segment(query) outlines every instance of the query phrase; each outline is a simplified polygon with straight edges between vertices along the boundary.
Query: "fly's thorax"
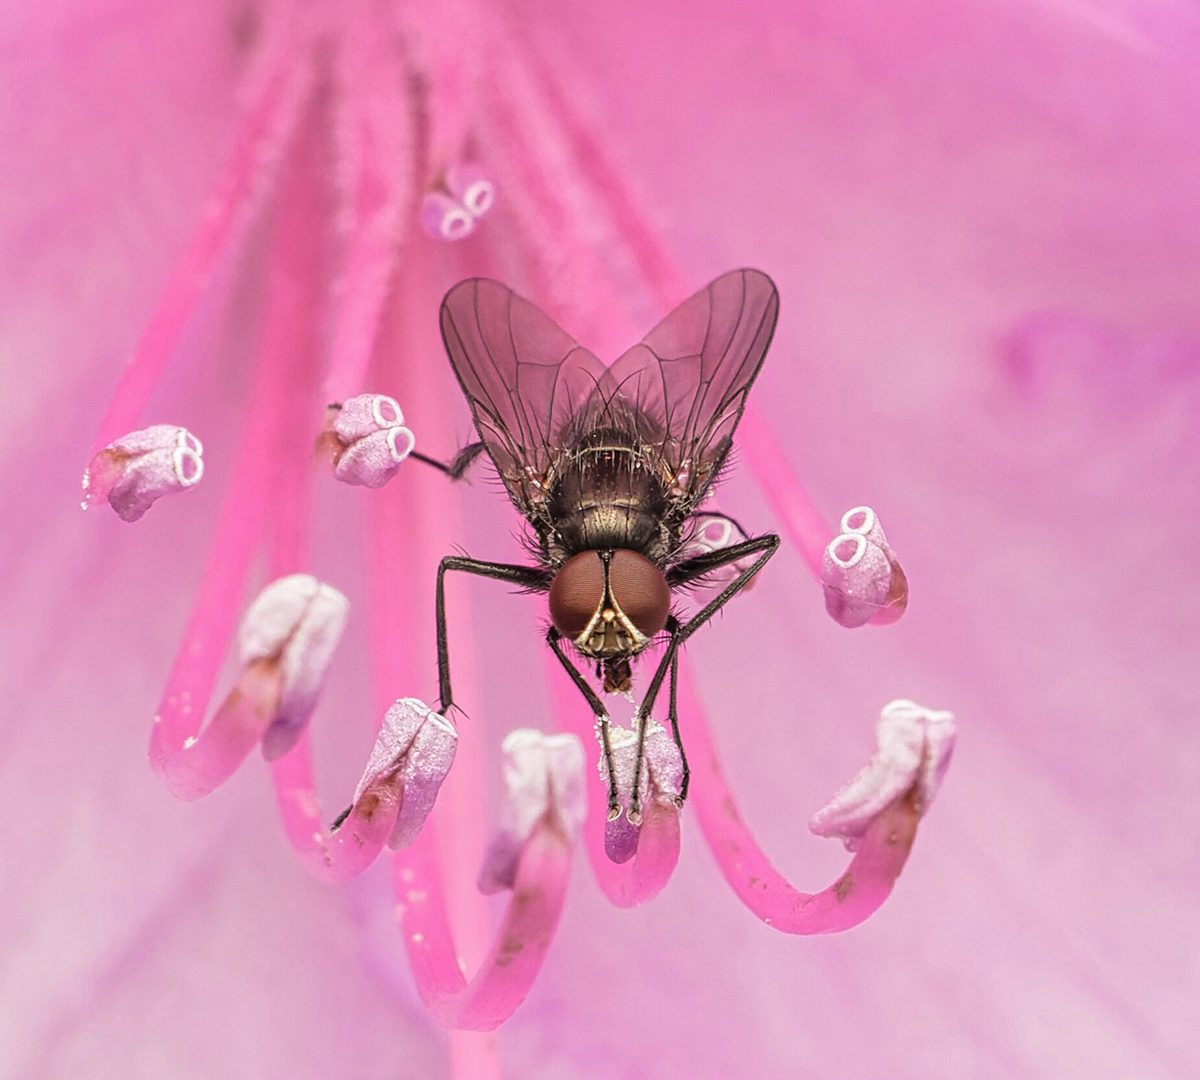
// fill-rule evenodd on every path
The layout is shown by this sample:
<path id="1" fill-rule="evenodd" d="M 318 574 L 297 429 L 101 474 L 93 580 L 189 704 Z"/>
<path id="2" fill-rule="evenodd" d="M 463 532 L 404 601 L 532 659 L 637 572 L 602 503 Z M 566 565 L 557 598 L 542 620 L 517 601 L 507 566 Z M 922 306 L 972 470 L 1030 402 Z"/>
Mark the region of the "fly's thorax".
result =
<path id="1" fill-rule="evenodd" d="M 664 628 L 670 611 L 670 591 L 662 571 L 646 557 L 630 549 L 586 550 L 569 559 L 556 573 L 550 588 L 549 603 L 551 618 L 557 630 L 572 641 L 586 655 L 598 658 L 630 655 L 641 650 Z"/>

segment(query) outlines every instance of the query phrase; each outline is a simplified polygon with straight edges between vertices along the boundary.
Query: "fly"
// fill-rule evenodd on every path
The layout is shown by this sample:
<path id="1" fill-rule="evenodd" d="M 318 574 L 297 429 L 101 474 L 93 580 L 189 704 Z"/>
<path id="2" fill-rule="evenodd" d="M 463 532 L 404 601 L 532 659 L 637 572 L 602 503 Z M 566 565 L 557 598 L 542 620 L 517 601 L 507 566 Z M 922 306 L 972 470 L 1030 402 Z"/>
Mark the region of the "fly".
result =
<path id="1" fill-rule="evenodd" d="M 610 742 L 608 710 L 573 658 L 592 664 L 606 694 L 630 692 L 633 663 L 655 640 L 666 645 L 636 713 L 639 739 L 627 814 L 632 824 L 641 823 L 640 776 L 647 719 L 665 680 L 670 675 L 668 718 L 685 767 L 679 801 L 686 797 L 689 775 L 679 730 L 675 691 L 679 650 L 686 640 L 749 583 L 779 546 L 778 535 L 764 535 L 699 555 L 688 545 L 699 522 L 714 515 L 699 511 L 723 469 L 747 397 L 772 339 L 779 307 L 775 284 L 763 273 L 745 268 L 725 274 L 676 308 L 639 343 L 607 367 L 532 304 L 493 280 L 471 279 L 452 287 L 441 305 L 441 331 L 449 357 L 473 415 L 480 441 L 467 447 L 448 465 L 414 453 L 457 479 L 482 450 L 489 454 L 513 503 L 532 529 L 533 565 L 513 565 L 447 555 L 439 566 L 435 604 L 441 709 L 453 706 L 444 600 L 444 574 L 459 571 L 503 581 L 527 591 L 547 594 L 551 625 L 545 639 L 597 717 L 609 775 L 608 819 L 621 816 Z M 750 558 L 716 596 L 687 616 L 672 604 L 681 589 L 702 583 L 721 568 Z"/>

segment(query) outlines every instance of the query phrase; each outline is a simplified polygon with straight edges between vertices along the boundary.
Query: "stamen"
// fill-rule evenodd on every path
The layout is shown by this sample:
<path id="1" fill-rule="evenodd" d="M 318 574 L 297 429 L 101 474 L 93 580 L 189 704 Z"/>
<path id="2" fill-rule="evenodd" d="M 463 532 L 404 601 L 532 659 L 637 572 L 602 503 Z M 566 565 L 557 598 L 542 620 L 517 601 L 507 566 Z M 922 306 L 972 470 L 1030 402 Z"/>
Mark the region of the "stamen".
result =
<path id="1" fill-rule="evenodd" d="M 319 444 L 319 451 L 330 453 L 336 478 L 346 483 L 376 489 L 383 486 L 396 472 L 415 446 L 415 434 L 403 424 L 403 415 L 399 405 L 393 398 L 375 394 L 362 394 L 348 400 L 339 409 L 330 409 L 328 429 Z"/>
<path id="2" fill-rule="evenodd" d="M 532 729 L 516 729 L 503 742 L 505 796 L 500 823 L 487 848 L 479 874 L 479 889 L 486 894 L 513 888 L 522 852 L 537 825 L 548 817 L 573 846 L 578 837 L 586 814 L 583 748 L 574 735 L 547 735 Z"/>
<path id="3" fill-rule="evenodd" d="M 393 47 L 394 39 L 378 21 L 378 14 L 372 6 L 364 3 L 348 26 L 340 44 L 338 71 L 341 91 L 335 115 L 343 218 L 351 229 L 342 274 L 326 390 L 329 401 L 341 401 L 360 392 L 375 346 L 381 312 L 393 280 L 401 243 L 414 197 L 412 107 L 402 82 Z"/>
<path id="4" fill-rule="evenodd" d="M 725 878 L 743 903 L 765 923 L 786 934 L 834 933 L 860 924 L 886 900 L 909 855 L 922 816 L 947 765 L 953 743 L 953 725 L 949 714 L 929 712 L 907 702 L 892 703 L 880 724 L 881 751 L 869 766 L 814 819 L 815 827 L 854 842 L 857 851 L 848 868 L 831 886 L 816 894 L 805 894 L 793 888 L 772 866 L 741 818 L 720 767 L 702 708 L 686 669 L 679 674 L 680 711 L 688 717 L 689 760 L 692 764 L 691 797 L 703 835 Z"/>
<path id="5" fill-rule="evenodd" d="M 638 738 L 636 715 L 633 730 L 611 725 L 610 743 L 617 790 L 626 792 L 624 816 L 606 822 L 604 840 L 606 854 L 613 863 L 625 863 L 638 851 L 640 830 L 645 824 L 641 815 L 656 807 L 677 814 L 683 776 L 683 762 L 675 742 L 663 727 L 650 717 L 643 721 L 647 726 L 638 786 L 641 808 L 636 810 L 631 806 Z M 599 774 L 607 790 L 609 775 L 607 761 L 602 752 L 598 764 Z"/>
<path id="6" fill-rule="evenodd" d="M 149 760 L 171 791 L 179 798 L 194 799 L 207 794 L 231 775 L 271 722 L 280 696 L 282 675 L 278 664 L 251 662 L 207 729 L 201 731 L 212 688 L 236 622 L 250 562 L 263 538 L 265 521 L 276 509 L 275 478 L 286 473 L 291 454 L 287 438 L 288 410 L 279 405 L 297 398 L 295 360 L 312 348 L 312 325 L 297 316 L 296 283 L 310 280 L 314 255 L 311 232 L 286 227 L 305 207 L 303 185 L 288 184 L 283 199 L 255 375 L 243 438 L 189 621 L 178 650 L 151 733 Z M 299 304 L 299 311 L 311 311 L 311 305 Z"/>
<path id="7" fill-rule="evenodd" d="M 481 166 L 474 164 L 457 164 L 446 169 L 446 183 L 451 193 L 476 221 L 489 213 L 495 203 L 496 191 L 494 182 Z"/>
<path id="8" fill-rule="evenodd" d="M 350 605 L 342 593 L 306 574 L 294 574 L 267 585 L 247 611 L 238 635 L 242 662 L 247 665 L 259 661 L 276 664 L 281 672 L 281 694 L 270 726 L 262 740 L 263 755 L 270 762 L 284 755 L 295 745 L 314 711 L 329 663 L 344 628 Z"/>
<path id="9" fill-rule="evenodd" d="M 907 580 L 887 540 L 874 512 L 870 507 L 860 506 L 846 512 L 841 521 L 842 533 L 829 543 L 824 555 L 822 574 L 827 612 L 842 626 L 852 628 L 869 623 L 880 625 L 896 621 L 905 611 L 908 598 Z"/>
<path id="10" fill-rule="evenodd" d="M 602 769 L 585 771 L 588 811 L 584 829 L 585 844 L 594 877 L 607 898 L 617 907 L 632 907 L 650 900 L 662 890 L 677 865 L 680 852 L 680 815 L 674 805 L 651 797 L 644 802 L 643 819 L 632 840 L 612 844 L 617 856 L 624 856 L 623 861 L 615 861 L 610 853 L 610 835 L 615 824 L 619 829 L 628 825 L 623 816 L 610 824 L 608 817 L 608 786 Z M 581 740 L 595 741 L 596 733 L 576 688 L 547 650 L 542 662 L 558 726 Z M 626 765 L 632 775 L 632 760 Z"/>
<path id="11" fill-rule="evenodd" d="M 444 717 L 416 698 L 406 698 L 398 701 L 388 710 L 354 797 L 356 814 L 365 797 L 381 785 L 395 787 L 400 793 L 399 812 L 387 842 L 393 850 L 406 847 L 415 841 L 436 800 L 437 794 L 453 763 L 457 747 L 457 734 L 453 725 Z"/>
<path id="12" fill-rule="evenodd" d="M 120 517 L 127 522 L 137 521 L 163 495 L 185 490 L 196 485 L 203 476 L 204 467 L 201 442 L 185 428 L 163 424 L 136 431 L 116 440 L 93 457 L 83 477 L 84 501 L 80 504 L 84 508 L 105 497 Z"/>
<path id="13" fill-rule="evenodd" d="M 300 20 L 290 21 L 262 67 L 266 73 L 239 125 L 232 152 L 205 207 L 205 215 L 188 241 L 163 290 L 111 400 L 93 445 L 96 451 L 115 443 L 123 433 L 134 428 L 217 262 L 251 218 L 269 187 L 308 97 L 312 67 L 306 28 Z"/>
<path id="14" fill-rule="evenodd" d="M 475 230 L 475 218 L 468 210 L 453 198 L 441 191 L 431 191 L 424 196 L 420 210 L 420 220 L 425 231 L 434 239 L 448 241 L 463 240 Z"/>
<path id="15" fill-rule="evenodd" d="M 950 762 L 955 740 L 955 723 L 952 713 L 927 709 L 908 700 L 895 700 L 883 708 L 876 730 L 878 750 L 866 767 L 834 796 L 810 821 L 810 830 L 816 835 L 842 839 L 848 851 L 857 851 L 873 820 L 895 800 L 907 796 L 919 814 L 925 814 L 932 804 Z"/>

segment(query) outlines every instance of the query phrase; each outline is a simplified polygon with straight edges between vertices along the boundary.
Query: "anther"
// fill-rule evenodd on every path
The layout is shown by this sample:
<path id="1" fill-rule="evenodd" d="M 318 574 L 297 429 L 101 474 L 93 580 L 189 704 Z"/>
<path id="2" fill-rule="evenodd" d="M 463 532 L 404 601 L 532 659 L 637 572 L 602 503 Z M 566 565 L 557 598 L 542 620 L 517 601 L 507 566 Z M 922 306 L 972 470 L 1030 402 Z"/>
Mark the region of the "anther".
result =
<path id="1" fill-rule="evenodd" d="M 487 214 L 495 203 L 495 184 L 479 165 L 464 164 L 449 167 L 446 172 L 446 184 L 451 193 L 473 218 L 478 219 Z"/>
<path id="2" fill-rule="evenodd" d="M 532 729 L 517 729 L 509 734 L 502 744 L 505 795 L 498 828 L 491 839 L 483 859 L 478 879 L 479 889 L 486 894 L 512 887 L 524 846 L 538 824 L 548 820 L 572 843 L 577 839 L 586 815 L 586 800 L 584 784 L 584 758 L 582 744 L 574 735 L 548 735 Z"/>
<path id="3" fill-rule="evenodd" d="M 826 548 L 823 559 L 822 576 L 827 611 L 842 627 L 853 628 L 869 623 L 880 625 L 898 620 L 906 609 L 908 598 L 907 579 L 889 544 L 874 512 L 870 507 L 860 506 L 847 511 L 841 519 L 841 532 Z"/>
<path id="4" fill-rule="evenodd" d="M 422 225 L 427 233 L 435 239 L 446 241 L 455 241 L 463 239 L 474 231 L 475 219 L 467 209 L 445 193 L 438 191 L 427 193 L 422 201 L 419 214 Z"/>
<path id="5" fill-rule="evenodd" d="M 162 424 L 133 432 L 111 443 L 93 457 L 81 481 L 84 492 L 83 508 L 104 497 L 123 520 L 130 522 L 138 520 L 161 496 L 193 487 L 202 479 L 204 470 L 202 443 L 185 428 Z"/>
<path id="6" fill-rule="evenodd" d="M 338 408 L 330 408 L 325 430 L 318 440 L 318 451 L 330 458 L 336 478 L 348 484 L 378 488 L 384 485 L 396 472 L 415 446 L 415 435 L 403 423 L 404 418 L 398 402 L 386 395 L 362 394 L 349 399 Z"/>
<path id="7" fill-rule="evenodd" d="M 337 590 L 306 574 L 295 574 L 277 580 L 266 587 L 247 610 L 239 629 L 239 647 L 242 664 L 267 663 L 279 669 L 281 680 L 280 696 L 270 725 L 262 738 L 262 752 L 269 761 L 283 756 L 295 745 L 314 711 L 328 667 L 350 611 L 347 599 Z"/>
<path id="8" fill-rule="evenodd" d="M 951 760 L 956 733 L 954 716 L 949 712 L 928 709 L 909 700 L 895 700 L 883 708 L 876 729 L 878 748 L 866 767 L 833 797 L 811 820 L 809 829 L 817 835 L 841 839 L 852 852 L 873 820 L 895 800 L 908 794 L 919 814 L 924 814 L 932 803 Z"/>
<path id="9" fill-rule="evenodd" d="M 636 761 L 638 735 L 636 727 L 632 730 L 612 725 L 610 731 L 613 766 L 618 791 L 628 792 L 628 806 L 623 815 L 621 806 L 611 808 L 605 831 L 605 851 L 612 862 L 623 863 L 636 854 L 640 826 L 647 808 L 653 805 L 677 812 L 683 777 L 683 762 L 677 746 L 666 729 L 649 717 L 644 722 L 647 726 L 640 773 L 635 793 L 633 775 Z M 602 753 L 598 767 L 601 777 L 608 783 L 608 768 Z"/>
<path id="10" fill-rule="evenodd" d="M 399 792 L 400 809 L 387 843 L 394 849 L 406 847 L 416 839 L 436 800 L 438 792 L 452 765 L 457 747 L 457 734 L 452 723 L 417 698 L 399 699 L 386 713 L 367 764 L 354 795 L 355 805 L 380 786 L 390 787 Z"/>

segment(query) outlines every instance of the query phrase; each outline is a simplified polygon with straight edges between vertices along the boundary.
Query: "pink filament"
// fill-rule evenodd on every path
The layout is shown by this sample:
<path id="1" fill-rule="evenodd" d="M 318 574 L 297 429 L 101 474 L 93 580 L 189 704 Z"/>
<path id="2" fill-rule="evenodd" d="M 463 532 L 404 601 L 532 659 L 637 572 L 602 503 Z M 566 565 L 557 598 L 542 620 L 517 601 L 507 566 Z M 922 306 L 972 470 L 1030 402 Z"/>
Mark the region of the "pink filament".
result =
<path id="1" fill-rule="evenodd" d="M 622 864 L 613 863 L 605 853 L 604 835 L 607 818 L 607 786 L 590 760 L 587 769 L 588 816 L 584 827 L 584 839 L 593 873 L 604 895 L 617 907 L 632 907 L 650 900 L 660 892 L 674 871 L 680 853 L 680 820 L 677 811 L 648 802 L 640 830 L 637 851 L 633 858 Z M 544 663 L 558 726 L 580 738 L 587 754 L 600 754 L 599 746 L 586 703 L 555 657 L 547 650 Z"/>
<path id="2" fill-rule="evenodd" d="M 692 771 L 691 798 L 702 832 L 726 880 L 744 905 L 765 923 L 785 933 L 806 935 L 841 931 L 859 924 L 880 907 L 890 892 L 905 863 L 916 834 L 919 813 L 907 796 L 891 804 L 871 823 L 846 871 L 830 887 L 811 895 L 795 890 L 773 867 L 742 820 L 720 767 L 704 713 L 686 669 L 681 671 L 679 683 L 680 710 L 687 717 L 689 754 Z"/>
<path id="3" fill-rule="evenodd" d="M 479 58 L 487 44 L 480 40 L 483 34 L 478 6 L 469 0 L 414 0 L 400 8 L 401 17 L 405 19 L 410 44 L 428 88 L 427 124 L 429 183 L 436 182 L 447 167 L 461 162 L 468 136 L 469 114 L 474 96 L 477 73 L 472 66 L 472 58 Z"/>
<path id="4" fill-rule="evenodd" d="M 391 285 L 404 226 L 413 209 L 414 160 L 411 108 L 404 92 L 392 48 L 394 39 L 379 26 L 369 5 L 364 5 L 350 22 L 341 45 L 339 70 L 341 93 L 336 111 L 336 134 L 345 214 L 351 229 L 345 258 L 326 389 L 329 402 L 340 402 L 359 393 L 374 350 L 381 311 Z"/>
<path id="5" fill-rule="evenodd" d="M 463 975 L 441 897 L 441 884 L 433 837 L 425 832 L 411 848 L 396 854 L 394 863 L 394 882 L 402 933 L 419 993 L 434 1017 L 445 1026 L 475 1031 L 491 1031 L 510 1016 L 524 999 L 545 958 L 564 904 L 570 871 L 570 844 L 553 826 L 544 820 L 535 827 L 523 849 L 510 899 L 490 949 L 477 975 L 469 983 Z"/>
<path id="6" fill-rule="evenodd" d="M 186 244 L 159 297 L 158 302 L 113 395 L 94 442 L 93 454 L 134 428 L 197 301 L 206 286 L 213 269 L 237 228 L 245 223 L 267 186 L 299 117 L 311 82 L 311 64 L 298 28 L 290 26 L 264 66 L 267 74 L 240 123 L 232 152 L 205 207 L 204 215 Z"/>
<path id="7" fill-rule="evenodd" d="M 538 825 L 525 848 L 505 918 L 495 940 L 489 931 L 487 909 L 473 882 L 483 848 L 485 782 L 478 728 L 460 713 L 458 753 L 429 822 L 414 845 L 394 855 L 394 878 L 403 932 L 419 991 L 438 1021 L 455 1028 L 489 1031 L 509 1015 L 526 996 L 556 929 L 569 875 L 569 846 L 549 824 Z M 414 686 L 427 665 L 414 662 L 414 649 L 433 648 L 433 587 L 437 564 L 460 532 L 461 510 L 452 488 L 435 471 L 412 471 L 371 499 L 370 551 L 374 660 L 381 707 Z M 444 395 L 410 358 L 435 354 L 440 348 L 436 324 L 427 318 L 437 299 L 430 295 L 432 243 L 416 233 L 406 251 L 390 324 L 396 332 L 386 355 L 406 358 L 383 376 L 406 409 L 432 431 L 452 429 Z M 447 619 L 456 699 L 466 704 L 478 701 L 470 630 L 473 614 L 460 581 L 447 582 Z M 452 1065 L 456 1075 L 471 1080 L 500 1076 L 494 1042 L 452 1034 Z M 460 970 L 460 958 L 466 966 L 479 968 L 469 985 Z"/>
<path id="8" fill-rule="evenodd" d="M 294 392 L 292 377 L 294 356 L 311 346 L 305 321 L 298 313 L 292 289 L 297 267 L 306 258 L 304 230 L 280 229 L 246 428 L 195 603 L 154 722 L 150 743 L 150 762 L 176 797 L 190 800 L 204 796 L 227 779 L 257 742 L 272 717 L 252 713 L 268 688 L 258 680 L 251 683 L 260 695 L 233 694 L 204 731 L 200 732 L 214 682 L 236 623 L 250 563 L 263 536 L 266 520 L 273 506 L 284 414 L 279 406 Z"/>

